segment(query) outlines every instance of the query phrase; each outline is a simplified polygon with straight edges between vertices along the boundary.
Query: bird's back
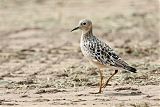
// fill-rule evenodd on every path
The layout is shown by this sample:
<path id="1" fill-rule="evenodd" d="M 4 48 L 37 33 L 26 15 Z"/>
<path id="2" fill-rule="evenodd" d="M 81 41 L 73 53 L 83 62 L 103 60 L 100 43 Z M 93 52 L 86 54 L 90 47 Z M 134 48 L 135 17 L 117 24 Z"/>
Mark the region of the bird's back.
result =
<path id="1" fill-rule="evenodd" d="M 117 67 L 122 67 L 120 68 L 126 69 L 132 72 L 134 72 L 137 70 L 131 67 L 116 54 L 113 49 L 109 47 L 106 43 L 100 40 L 95 36 L 91 35 L 82 35 L 81 38 L 81 45 L 80 45 L 82 52 L 90 61 L 95 62 L 95 61 L 102 65 L 109 65 Z"/>

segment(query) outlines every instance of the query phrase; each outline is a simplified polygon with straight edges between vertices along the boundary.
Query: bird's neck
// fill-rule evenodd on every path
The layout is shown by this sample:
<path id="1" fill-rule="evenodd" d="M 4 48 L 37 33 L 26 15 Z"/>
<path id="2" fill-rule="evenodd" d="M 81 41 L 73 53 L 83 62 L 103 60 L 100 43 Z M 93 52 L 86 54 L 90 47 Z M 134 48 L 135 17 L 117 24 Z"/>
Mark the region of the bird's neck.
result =
<path id="1" fill-rule="evenodd" d="M 86 31 L 82 31 L 81 42 L 86 42 L 91 39 L 93 35 L 92 30 L 91 28 L 90 30 Z"/>
<path id="2" fill-rule="evenodd" d="M 93 33 L 91 28 L 90 30 L 86 31 L 82 31 L 82 34 L 83 38 L 88 38 L 93 36 Z"/>

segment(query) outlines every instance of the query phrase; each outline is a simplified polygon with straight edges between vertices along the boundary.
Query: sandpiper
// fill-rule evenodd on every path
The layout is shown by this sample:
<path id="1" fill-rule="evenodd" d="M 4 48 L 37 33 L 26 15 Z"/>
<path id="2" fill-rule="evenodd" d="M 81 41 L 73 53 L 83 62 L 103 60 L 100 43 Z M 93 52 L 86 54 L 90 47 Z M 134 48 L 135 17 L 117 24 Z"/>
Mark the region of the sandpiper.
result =
<path id="1" fill-rule="evenodd" d="M 115 71 L 103 85 L 103 75 L 102 68 L 104 68 L 108 65 L 116 67 L 126 69 L 124 70 L 130 71 L 134 73 L 136 73 L 136 69 L 130 66 L 116 54 L 114 50 L 104 42 L 99 39 L 93 34 L 92 29 L 92 23 L 91 21 L 87 19 L 84 19 L 80 21 L 77 27 L 76 27 L 72 30 L 71 31 L 77 30 L 78 29 L 82 30 L 81 40 L 80 45 L 81 50 L 84 56 L 91 62 L 95 64 L 99 68 L 100 78 L 100 85 L 98 93 L 100 93 L 102 92 L 102 88 L 105 88 L 110 80 L 118 71 L 117 68 Z"/>

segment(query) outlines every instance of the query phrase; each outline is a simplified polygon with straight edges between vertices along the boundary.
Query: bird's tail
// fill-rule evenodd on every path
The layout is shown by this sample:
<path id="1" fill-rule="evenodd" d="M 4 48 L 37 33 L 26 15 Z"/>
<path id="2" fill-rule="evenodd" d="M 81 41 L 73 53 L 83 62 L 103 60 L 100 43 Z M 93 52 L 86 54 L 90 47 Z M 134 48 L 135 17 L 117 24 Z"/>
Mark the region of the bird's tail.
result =
<path id="1" fill-rule="evenodd" d="M 134 68 L 130 66 L 126 66 L 125 69 L 134 73 L 136 73 L 137 70 Z"/>
<path id="2" fill-rule="evenodd" d="M 125 69 L 134 73 L 136 73 L 137 70 L 134 68 L 130 66 L 124 61 L 120 59 L 118 60 L 116 60 L 115 63 L 116 66 L 121 67 L 124 69 Z"/>

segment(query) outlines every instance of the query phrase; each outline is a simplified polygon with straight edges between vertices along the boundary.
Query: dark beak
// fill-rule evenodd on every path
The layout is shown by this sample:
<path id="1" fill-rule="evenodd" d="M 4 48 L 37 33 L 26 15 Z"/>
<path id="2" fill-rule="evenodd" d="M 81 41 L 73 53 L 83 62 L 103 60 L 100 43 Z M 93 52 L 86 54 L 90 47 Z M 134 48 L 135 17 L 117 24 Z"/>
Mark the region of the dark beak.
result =
<path id="1" fill-rule="evenodd" d="M 79 27 L 77 27 L 73 29 L 72 28 L 71 32 L 75 30 L 79 29 Z"/>

